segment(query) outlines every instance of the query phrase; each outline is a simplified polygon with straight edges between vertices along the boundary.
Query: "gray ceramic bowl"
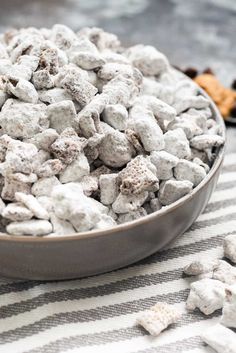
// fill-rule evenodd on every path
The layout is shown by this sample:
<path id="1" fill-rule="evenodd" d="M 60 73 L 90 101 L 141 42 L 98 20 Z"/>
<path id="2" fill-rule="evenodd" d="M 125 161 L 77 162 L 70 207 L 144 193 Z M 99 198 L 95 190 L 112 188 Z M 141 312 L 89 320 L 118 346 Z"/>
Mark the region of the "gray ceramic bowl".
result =
<path id="1" fill-rule="evenodd" d="M 86 232 L 73 235 L 53 237 L 10 236 L 0 233 L 0 274 L 9 277 L 44 280 L 70 279 L 93 275 L 117 269 L 135 262 L 156 252 L 189 228 L 205 207 L 217 182 L 223 159 L 223 147 L 218 149 L 216 158 L 208 175 L 190 194 L 182 198 L 171 205 L 140 219 L 120 225 L 110 229 Z M 222 127 L 223 134 L 225 134 L 224 122 L 213 102 L 211 108 L 215 119 Z M 203 90 L 202 94 L 206 96 Z"/>

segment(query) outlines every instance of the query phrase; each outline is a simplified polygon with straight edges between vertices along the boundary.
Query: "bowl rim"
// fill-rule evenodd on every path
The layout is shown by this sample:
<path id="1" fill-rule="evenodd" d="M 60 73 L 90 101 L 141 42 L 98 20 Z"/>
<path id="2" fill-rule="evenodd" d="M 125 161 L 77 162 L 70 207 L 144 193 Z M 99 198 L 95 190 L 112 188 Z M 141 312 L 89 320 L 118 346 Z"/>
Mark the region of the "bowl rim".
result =
<path id="1" fill-rule="evenodd" d="M 131 221 L 105 229 L 87 231 L 78 233 L 78 232 L 68 235 L 42 236 L 20 235 L 13 235 L 0 232 L 0 241 L 23 243 L 48 243 L 72 241 L 97 238 L 103 236 L 109 236 L 114 233 L 123 233 L 131 228 L 134 228 L 140 225 L 144 225 L 150 221 L 161 217 L 162 215 L 170 213 L 175 209 L 182 206 L 186 202 L 194 197 L 213 177 L 221 165 L 223 161 L 225 146 L 225 141 L 223 145 L 219 147 L 216 157 L 209 172 L 203 180 L 188 194 L 184 196 L 170 205 L 162 207 L 161 209 L 150 214 L 142 217 L 136 220 Z M 204 96 L 210 100 L 210 104 L 209 106 L 213 114 L 214 119 L 217 121 L 221 128 L 221 136 L 226 139 L 226 129 L 224 121 L 217 107 L 211 98 L 202 88 L 197 85 L 200 94 Z"/>

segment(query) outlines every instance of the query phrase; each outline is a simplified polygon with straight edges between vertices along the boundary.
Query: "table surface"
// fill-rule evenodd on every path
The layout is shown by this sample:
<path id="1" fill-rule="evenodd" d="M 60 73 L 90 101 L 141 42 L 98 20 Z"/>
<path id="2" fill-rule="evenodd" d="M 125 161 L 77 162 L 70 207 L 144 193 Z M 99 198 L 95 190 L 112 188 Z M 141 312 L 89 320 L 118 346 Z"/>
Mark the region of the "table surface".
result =
<path id="1" fill-rule="evenodd" d="M 12 27 L 32 26 L 41 27 L 49 27 L 56 23 L 63 23 L 76 30 L 84 26 L 98 26 L 115 33 L 119 36 L 125 45 L 140 43 L 152 44 L 167 55 L 171 63 L 181 67 L 194 66 L 200 69 L 211 67 L 224 84 L 229 85 L 236 76 L 236 41 L 235 37 L 236 29 L 236 4 L 235 0 L 204 0 L 200 1 L 192 0 L 75 0 L 9 0 L 1 2 L 0 21 L 0 32 Z M 227 131 L 227 151 L 236 152 L 236 128 L 230 127 Z"/>

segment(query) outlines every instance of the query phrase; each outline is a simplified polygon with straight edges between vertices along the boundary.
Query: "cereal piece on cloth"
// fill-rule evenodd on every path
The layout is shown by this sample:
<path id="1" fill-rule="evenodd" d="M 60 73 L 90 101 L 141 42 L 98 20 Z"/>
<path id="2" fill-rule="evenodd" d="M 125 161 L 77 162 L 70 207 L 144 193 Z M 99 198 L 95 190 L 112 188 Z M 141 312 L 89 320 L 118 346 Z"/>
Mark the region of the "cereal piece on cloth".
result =
<path id="1" fill-rule="evenodd" d="M 119 192 L 118 183 L 118 174 L 112 173 L 110 174 L 102 174 L 99 179 L 100 193 L 100 199 L 102 204 L 106 205 L 110 205 L 115 201 L 117 197 Z"/>
<path id="2" fill-rule="evenodd" d="M 49 219 L 49 215 L 47 211 L 42 207 L 36 198 L 32 195 L 28 195 L 21 192 L 16 192 L 15 197 L 17 201 L 22 203 L 23 204 L 33 213 L 36 218 L 43 219 Z"/>
<path id="3" fill-rule="evenodd" d="M 14 235 L 22 235 L 41 236 L 46 235 L 52 232 L 52 226 L 50 222 L 46 220 L 32 220 L 34 219 L 26 221 L 18 222 L 13 222 L 8 225 L 7 225 L 6 229 L 7 233 Z"/>
<path id="4" fill-rule="evenodd" d="M 193 162 L 182 159 L 180 159 L 174 169 L 174 175 L 177 180 L 188 180 L 192 183 L 193 183 L 194 188 L 196 186 L 205 178 L 206 174 L 205 169 L 197 164 Z"/>
<path id="5" fill-rule="evenodd" d="M 179 159 L 175 156 L 165 151 L 152 151 L 150 155 L 150 161 L 155 165 L 156 169 L 156 175 L 160 180 L 164 180 L 171 179 L 173 176 L 173 169 L 178 163 Z"/>
<path id="6" fill-rule="evenodd" d="M 205 343 L 206 343 L 218 353 L 235 353 L 236 351 L 236 333 L 220 324 L 215 325 L 209 328 L 201 334 L 201 337 Z"/>
<path id="7" fill-rule="evenodd" d="M 190 292 L 186 304 L 188 310 L 193 310 L 197 308 L 206 315 L 210 315 L 216 310 L 222 308 L 225 297 L 225 284 L 218 280 L 206 278 L 192 283 L 191 282 L 190 288 Z"/>
<path id="8" fill-rule="evenodd" d="M 180 181 L 170 179 L 161 183 L 160 188 L 158 195 L 158 197 L 162 205 L 169 205 L 174 202 L 178 200 L 182 197 L 191 192 L 193 185 L 190 181 L 186 180 Z"/>
<path id="9" fill-rule="evenodd" d="M 144 191 L 157 191 L 159 188 L 159 183 L 158 179 L 154 173 L 150 169 L 147 161 L 144 156 L 139 155 L 127 164 L 126 168 L 119 172 L 118 176 L 120 181 L 121 181 L 120 190 L 122 194 L 130 195 L 133 194 L 138 194 Z M 154 169 L 155 171 L 155 166 Z"/>
<path id="10" fill-rule="evenodd" d="M 221 281 L 222 282 L 230 285 L 236 283 L 236 267 L 230 265 L 230 264 L 223 260 L 219 260 L 217 266 L 214 267 L 213 272 L 213 278 Z"/>
<path id="11" fill-rule="evenodd" d="M 218 266 L 218 260 L 211 260 L 199 259 L 201 260 L 196 260 L 184 267 L 184 272 L 186 275 L 195 276 L 196 276 L 213 271 L 214 268 Z"/>
<path id="12" fill-rule="evenodd" d="M 236 283 L 233 284 L 233 285 L 227 288 L 226 288 L 225 292 L 226 294 L 222 312 L 222 316 L 220 321 L 222 325 L 229 327 L 231 327 L 236 328 Z"/>
<path id="13" fill-rule="evenodd" d="M 148 310 L 142 313 L 138 319 L 137 318 L 137 323 L 144 327 L 151 335 L 156 336 L 157 336 L 165 329 L 170 325 L 177 322 L 180 318 L 181 317 L 181 313 L 172 305 L 166 304 L 168 303 L 159 302 L 156 304 Z"/>
<path id="14" fill-rule="evenodd" d="M 236 281 L 234 284 L 226 289 L 226 295 L 225 300 L 223 306 L 221 321 L 221 322 L 224 326 L 229 327 L 236 328 Z"/>
<path id="15" fill-rule="evenodd" d="M 233 234 L 226 236 L 224 240 L 223 247 L 224 245 L 224 256 L 226 257 L 234 263 L 236 263 L 236 234 Z"/>

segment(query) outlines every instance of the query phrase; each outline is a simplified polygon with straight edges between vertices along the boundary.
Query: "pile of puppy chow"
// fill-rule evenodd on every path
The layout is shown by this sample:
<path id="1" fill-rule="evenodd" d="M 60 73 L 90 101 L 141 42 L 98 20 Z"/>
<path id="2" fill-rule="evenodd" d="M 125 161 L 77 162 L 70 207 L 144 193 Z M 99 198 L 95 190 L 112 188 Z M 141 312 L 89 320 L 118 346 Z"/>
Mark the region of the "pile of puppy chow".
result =
<path id="1" fill-rule="evenodd" d="M 208 99 L 202 96 L 194 83 L 170 67 L 167 58 L 152 46 L 138 45 L 124 49 L 117 37 L 98 28 L 84 28 L 77 33 L 65 26 L 57 24 L 50 29 L 29 28 L 5 32 L 0 38 L 0 184 L 1 192 L 0 207 L 2 231 L 14 235 L 60 235 L 105 228 L 136 219 L 169 205 L 192 191 L 207 176 L 218 146 L 224 144 L 221 128 L 214 119 Z"/>

